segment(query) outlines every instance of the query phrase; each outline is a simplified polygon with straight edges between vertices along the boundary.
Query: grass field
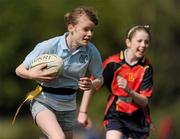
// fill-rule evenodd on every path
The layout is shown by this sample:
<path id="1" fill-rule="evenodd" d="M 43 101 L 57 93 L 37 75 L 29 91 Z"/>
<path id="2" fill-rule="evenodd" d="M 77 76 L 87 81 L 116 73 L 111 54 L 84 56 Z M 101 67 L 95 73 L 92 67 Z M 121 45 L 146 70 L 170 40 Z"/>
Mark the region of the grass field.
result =
<path id="1" fill-rule="evenodd" d="M 11 118 L 9 117 L 0 117 L 0 139 L 36 139 L 39 134 L 40 134 L 36 126 L 33 124 L 32 120 L 26 117 L 27 118 L 22 118 L 22 117 L 16 121 L 16 123 L 13 127 L 11 124 L 12 120 L 12 116 Z"/>
<path id="2" fill-rule="evenodd" d="M 21 116 L 22 112 L 18 117 L 14 126 L 11 125 L 12 119 L 12 117 L 0 117 L 0 139 L 38 139 L 40 132 L 39 130 L 33 122 L 31 117 L 30 116 Z M 151 113 L 153 121 L 154 124 L 158 131 L 159 131 L 160 125 L 163 120 L 170 117 L 171 118 L 173 123 L 172 130 L 172 135 L 171 139 L 180 139 L 180 134 L 179 130 L 180 126 L 180 121 L 179 116 L 180 118 L 180 112 L 178 108 L 180 107 L 180 102 L 177 103 L 172 105 L 171 105 L 163 107 L 155 107 L 151 108 Z M 104 94 L 102 93 L 97 93 L 95 97 L 93 97 L 90 106 L 89 110 L 89 114 L 93 122 L 95 127 L 100 134 L 104 134 L 104 130 L 102 122 L 103 120 L 103 115 L 105 107 L 106 101 L 107 100 L 102 99 Z M 152 131 L 149 139 L 158 139 L 157 136 L 156 137 Z M 81 139 L 81 138 L 79 137 L 83 135 L 76 135 L 76 139 Z M 82 134 L 82 132 L 77 131 L 75 132 Z"/>

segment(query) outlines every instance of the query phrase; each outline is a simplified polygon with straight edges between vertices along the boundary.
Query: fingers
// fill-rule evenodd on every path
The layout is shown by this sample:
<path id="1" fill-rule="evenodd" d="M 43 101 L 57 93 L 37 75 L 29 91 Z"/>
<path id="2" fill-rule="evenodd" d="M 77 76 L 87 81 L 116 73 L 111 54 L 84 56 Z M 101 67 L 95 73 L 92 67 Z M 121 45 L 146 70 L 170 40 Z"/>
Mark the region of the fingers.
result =
<path id="1" fill-rule="evenodd" d="M 82 77 L 81 79 L 80 77 L 79 83 L 80 84 L 78 84 L 80 89 L 86 91 L 92 89 L 92 81 L 87 77 Z"/>
<path id="2" fill-rule="evenodd" d="M 83 126 L 86 126 L 87 122 L 87 114 L 85 113 L 79 112 L 77 121 L 78 121 L 79 124 Z"/>
<path id="3" fill-rule="evenodd" d="M 125 89 L 127 86 L 127 80 L 123 78 L 123 77 L 118 75 L 117 78 L 117 83 L 118 87 Z"/>
<path id="4" fill-rule="evenodd" d="M 57 73 L 53 73 L 51 74 L 46 74 L 41 76 L 40 79 L 41 81 L 46 82 L 52 81 L 57 79 L 58 78 L 58 74 Z"/>
<path id="5" fill-rule="evenodd" d="M 47 64 L 41 64 L 33 68 L 32 69 L 38 70 L 36 71 L 41 70 L 41 71 L 44 70 L 46 67 L 47 69 Z"/>
<path id="6" fill-rule="evenodd" d="M 92 126 L 92 122 L 88 117 L 87 113 L 83 113 L 79 112 L 78 119 L 77 120 L 79 124 L 85 128 L 90 129 Z"/>
<path id="7" fill-rule="evenodd" d="M 59 76 L 57 72 L 46 71 L 44 70 L 45 71 L 40 70 L 36 70 L 35 72 L 35 70 L 31 70 L 30 72 L 32 79 L 40 81 L 47 82 L 54 80 L 56 80 L 58 77 Z"/>
<path id="8" fill-rule="evenodd" d="M 92 128 L 93 124 L 91 120 L 88 118 L 86 122 L 85 128 L 89 129 Z"/>

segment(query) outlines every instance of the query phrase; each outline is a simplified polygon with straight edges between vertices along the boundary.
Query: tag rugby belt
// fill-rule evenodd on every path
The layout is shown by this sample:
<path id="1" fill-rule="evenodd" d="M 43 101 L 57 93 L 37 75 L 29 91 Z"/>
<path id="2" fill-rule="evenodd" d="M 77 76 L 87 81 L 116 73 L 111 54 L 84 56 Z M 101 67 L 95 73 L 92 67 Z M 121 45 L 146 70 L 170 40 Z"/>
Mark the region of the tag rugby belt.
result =
<path id="1" fill-rule="evenodd" d="M 69 88 L 59 88 L 45 87 L 46 86 L 38 85 L 42 87 L 42 91 L 45 92 L 52 94 L 61 95 L 70 95 L 75 94 L 77 90 Z"/>
<path id="2" fill-rule="evenodd" d="M 46 92 L 53 94 L 62 95 L 70 95 L 75 94 L 77 90 L 69 88 L 58 88 L 46 87 L 39 84 L 38 84 L 36 88 L 33 90 L 27 93 L 27 95 L 25 99 L 20 105 L 16 111 L 16 112 L 13 118 L 12 125 L 16 124 L 15 123 L 16 118 L 21 108 L 26 101 L 31 101 L 38 95 L 43 91 Z"/>

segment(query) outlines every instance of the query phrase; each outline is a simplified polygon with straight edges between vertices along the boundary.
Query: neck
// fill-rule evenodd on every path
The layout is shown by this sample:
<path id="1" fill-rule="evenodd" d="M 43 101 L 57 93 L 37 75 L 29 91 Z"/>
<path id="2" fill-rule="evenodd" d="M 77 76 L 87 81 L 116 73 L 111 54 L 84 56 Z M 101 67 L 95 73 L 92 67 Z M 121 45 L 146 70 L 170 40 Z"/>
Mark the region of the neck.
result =
<path id="1" fill-rule="evenodd" d="M 126 49 L 125 52 L 125 58 L 128 64 L 133 65 L 137 63 L 138 61 L 139 60 L 135 58 L 129 49 Z"/>
<path id="2" fill-rule="evenodd" d="M 70 34 L 66 37 L 66 41 L 67 45 L 71 52 L 72 52 L 76 51 L 79 46 L 75 43 L 70 35 Z"/>

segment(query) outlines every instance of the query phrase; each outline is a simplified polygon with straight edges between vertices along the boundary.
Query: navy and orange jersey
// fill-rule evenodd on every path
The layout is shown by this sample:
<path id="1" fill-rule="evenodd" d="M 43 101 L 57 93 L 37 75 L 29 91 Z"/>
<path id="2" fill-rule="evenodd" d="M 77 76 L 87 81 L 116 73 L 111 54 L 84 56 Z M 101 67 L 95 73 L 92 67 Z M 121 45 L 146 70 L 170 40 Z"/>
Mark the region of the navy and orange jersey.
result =
<path id="1" fill-rule="evenodd" d="M 140 94 L 149 98 L 152 96 L 153 84 L 153 70 L 152 66 L 148 60 L 144 57 L 139 60 L 135 65 L 129 65 L 126 61 L 124 57 L 124 51 L 121 51 L 120 53 L 113 55 L 106 59 L 103 63 L 103 70 L 104 68 L 103 74 L 104 80 L 104 84 L 112 94 L 112 96 L 129 97 L 130 97 L 126 91 L 121 88 L 118 87 L 117 82 L 117 76 L 119 75 L 126 79 L 128 82 L 129 89 L 130 88 L 136 92 L 140 93 Z M 120 101 L 122 102 L 118 102 L 117 109 L 117 111 L 128 113 L 130 114 L 134 112 L 141 107 L 133 101 L 131 102 L 124 102 Z"/>

